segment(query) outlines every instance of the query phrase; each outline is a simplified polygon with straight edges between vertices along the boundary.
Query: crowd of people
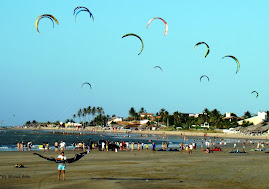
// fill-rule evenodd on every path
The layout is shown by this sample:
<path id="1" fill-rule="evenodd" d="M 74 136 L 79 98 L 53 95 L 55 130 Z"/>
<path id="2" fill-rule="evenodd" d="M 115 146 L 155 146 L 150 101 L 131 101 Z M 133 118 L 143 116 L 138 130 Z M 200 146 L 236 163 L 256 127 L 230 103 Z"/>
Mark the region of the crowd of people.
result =
<path id="1" fill-rule="evenodd" d="M 25 147 L 27 151 L 31 151 L 33 145 L 31 141 L 27 141 L 25 144 L 23 140 L 22 142 L 18 142 L 17 145 L 17 150 L 20 151 L 24 151 Z"/>

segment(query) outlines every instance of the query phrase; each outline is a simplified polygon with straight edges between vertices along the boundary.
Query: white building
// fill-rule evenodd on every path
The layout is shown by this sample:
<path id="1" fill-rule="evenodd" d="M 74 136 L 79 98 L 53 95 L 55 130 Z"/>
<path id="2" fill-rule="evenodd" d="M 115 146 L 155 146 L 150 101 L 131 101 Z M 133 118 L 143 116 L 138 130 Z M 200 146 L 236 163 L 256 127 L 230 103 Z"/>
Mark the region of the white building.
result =
<path id="1" fill-rule="evenodd" d="M 113 122 L 115 123 L 119 123 L 123 121 L 122 118 L 114 117 L 106 123 L 109 125 Z"/>
<path id="2" fill-rule="evenodd" d="M 254 124 L 252 125 L 257 125 L 264 122 L 265 121 L 267 121 L 267 113 L 265 112 L 258 112 L 258 116 L 253 117 L 239 121 L 238 122 L 239 125 L 242 125 L 244 121 L 247 122 Z"/>

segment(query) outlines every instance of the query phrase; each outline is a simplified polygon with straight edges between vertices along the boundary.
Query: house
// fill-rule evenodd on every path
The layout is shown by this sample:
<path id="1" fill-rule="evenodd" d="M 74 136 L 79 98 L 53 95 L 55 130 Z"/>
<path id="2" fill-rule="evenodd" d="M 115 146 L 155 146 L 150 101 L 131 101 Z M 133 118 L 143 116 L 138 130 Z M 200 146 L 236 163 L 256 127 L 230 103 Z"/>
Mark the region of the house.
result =
<path id="1" fill-rule="evenodd" d="M 225 120 L 229 120 L 231 122 L 234 120 L 240 120 L 241 118 L 234 116 L 232 116 L 230 112 L 226 112 L 226 114 L 224 118 L 221 119 Z"/>
<path id="2" fill-rule="evenodd" d="M 122 118 L 114 117 L 110 119 L 107 123 L 109 125 L 111 125 L 112 121 L 114 123 L 120 124 L 118 123 L 122 123 L 123 119 Z"/>
<path id="3" fill-rule="evenodd" d="M 253 124 L 253 125 L 257 125 L 263 123 L 265 121 L 267 121 L 267 113 L 265 112 L 258 112 L 258 115 L 257 116 L 242 120 L 241 120 L 237 122 L 239 125 L 243 125 L 243 122 L 249 122 Z"/>
<path id="4" fill-rule="evenodd" d="M 73 123 L 69 122 L 64 124 L 66 129 L 67 128 L 69 127 L 70 128 L 78 128 L 82 127 L 82 124 L 78 123 Z"/>
<path id="5" fill-rule="evenodd" d="M 140 113 L 140 117 L 141 121 L 143 119 L 151 119 L 152 121 L 153 117 L 153 113 Z"/>
<path id="6" fill-rule="evenodd" d="M 203 124 L 201 124 L 201 127 L 204 128 L 209 128 L 210 127 L 208 123 L 206 122 Z"/>

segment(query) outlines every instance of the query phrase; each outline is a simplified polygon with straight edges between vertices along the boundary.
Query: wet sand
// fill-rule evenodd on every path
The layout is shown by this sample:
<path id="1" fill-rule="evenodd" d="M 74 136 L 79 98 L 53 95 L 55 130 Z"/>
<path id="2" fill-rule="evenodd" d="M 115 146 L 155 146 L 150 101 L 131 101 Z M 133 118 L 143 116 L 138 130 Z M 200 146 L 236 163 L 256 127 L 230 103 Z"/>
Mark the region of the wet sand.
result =
<path id="1" fill-rule="evenodd" d="M 250 152 L 251 145 L 247 145 L 247 154 L 230 154 L 231 147 L 223 147 L 224 151 L 207 154 L 200 149 L 194 150 L 192 154 L 176 152 L 144 151 L 120 151 L 116 153 L 111 151 L 105 152 L 94 150 L 77 162 L 67 165 L 66 180 L 57 181 L 57 164 L 43 159 L 37 156 L 33 155 L 33 152 L 0 152 L 0 184 L 1 188 L 144 188 L 142 189 L 151 188 L 265 188 L 269 186 L 269 166 L 268 161 L 269 157 L 269 153 L 259 152 Z M 49 157 L 57 157 L 59 153 L 51 151 L 49 152 L 40 152 L 40 154 Z M 72 157 L 76 152 L 66 150 L 65 154 L 68 158 Z M 14 165 L 18 163 L 24 164 L 25 168 L 15 168 Z M 242 145 L 238 145 L 239 151 Z"/>

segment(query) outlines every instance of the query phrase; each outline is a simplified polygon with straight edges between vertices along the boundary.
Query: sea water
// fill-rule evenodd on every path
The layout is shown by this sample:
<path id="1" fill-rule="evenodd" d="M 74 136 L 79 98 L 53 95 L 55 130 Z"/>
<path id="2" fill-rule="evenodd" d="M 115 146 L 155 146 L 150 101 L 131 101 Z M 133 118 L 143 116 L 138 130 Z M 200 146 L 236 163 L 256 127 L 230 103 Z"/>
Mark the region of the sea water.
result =
<path id="1" fill-rule="evenodd" d="M 139 143 L 144 143 L 144 147 L 145 149 L 145 144 L 149 144 L 149 148 L 152 148 L 152 142 L 155 142 L 157 148 L 161 148 L 162 144 L 166 142 L 169 143 L 169 148 L 179 148 L 179 144 L 184 143 L 185 145 L 191 143 L 195 142 L 199 148 L 201 141 L 204 141 L 204 137 L 198 137 L 188 136 L 186 141 L 182 136 L 178 135 L 170 135 L 162 136 L 164 135 L 141 134 L 127 134 L 123 133 L 103 132 L 79 131 L 55 130 L 14 130 L 4 129 L 0 131 L 0 151 L 17 151 L 17 142 L 24 142 L 25 145 L 29 141 L 33 143 L 32 150 L 39 150 L 39 145 L 41 145 L 48 142 L 50 145 L 50 149 L 54 150 L 54 145 L 55 141 L 62 142 L 60 141 L 65 141 L 67 150 L 72 150 L 72 143 L 75 142 L 77 143 L 83 141 L 87 144 L 89 140 L 96 142 L 99 140 L 107 140 L 115 142 L 120 141 Z M 237 143 L 239 139 L 225 139 L 226 143 Z M 219 138 L 207 137 L 207 140 L 211 139 L 212 142 L 217 141 L 215 142 L 219 143 Z"/>

